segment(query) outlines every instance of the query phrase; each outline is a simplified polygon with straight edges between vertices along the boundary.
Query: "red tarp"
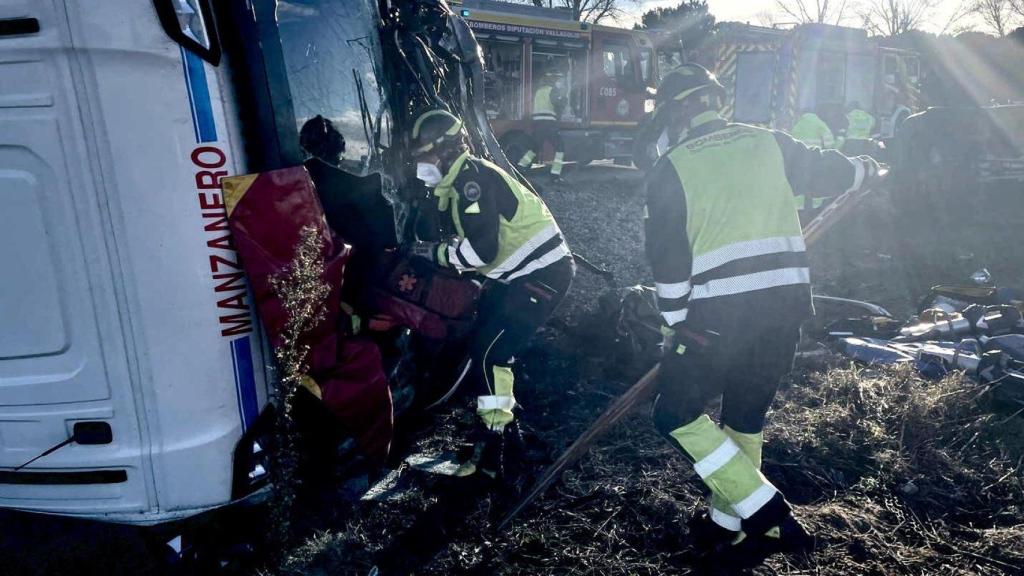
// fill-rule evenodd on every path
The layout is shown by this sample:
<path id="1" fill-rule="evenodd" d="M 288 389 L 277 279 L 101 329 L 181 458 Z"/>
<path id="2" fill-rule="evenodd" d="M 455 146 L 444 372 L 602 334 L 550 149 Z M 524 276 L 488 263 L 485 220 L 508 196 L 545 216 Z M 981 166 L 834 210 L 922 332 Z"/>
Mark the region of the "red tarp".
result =
<path id="1" fill-rule="evenodd" d="M 338 327 L 349 320 L 341 317 L 340 297 L 345 267 L 351 253 L 350 247 L 330 232 L 313 184 L 302 166 L 224 179 L 223 188 L 233 240 L 247 274 L 264 330 L 275 347 L 279 346 L 287 315 L 270 282 L 270 278 L 283 273 L 293 260 L 304 227 L 314 227 L 323 243 L 324 271 L 321 278 L 330 288 L 324 307 L 326 312 L 321 322 L 304 336 L 304 342 L 309 345 L 308 373 L 320 387 L 323 401 L 370 456 L 379 459 L 386 457 L 392 437 L 393 422 L 390 392 L 381 364 L 381 355 L 375 343 L 362 338 L 340 336 Z"/>

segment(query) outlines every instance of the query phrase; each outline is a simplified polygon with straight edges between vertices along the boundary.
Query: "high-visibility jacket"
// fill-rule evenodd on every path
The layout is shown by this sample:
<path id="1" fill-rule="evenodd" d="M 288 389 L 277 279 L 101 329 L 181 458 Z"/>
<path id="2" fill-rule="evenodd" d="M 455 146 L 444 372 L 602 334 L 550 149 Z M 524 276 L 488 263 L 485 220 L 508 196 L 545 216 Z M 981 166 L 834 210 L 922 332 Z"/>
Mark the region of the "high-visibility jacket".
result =
<path id="1" fill-rule="evenodd" d="M 687 320 L 691 315 L 701 315 L 700 322 L 713 321 L 720 314 L 783 314 L 786 319 L 811 313 L 808 264 L 798 216 L 793 204 L 793 194 L 836 195 L 863 185 L 866 161 L 848 158 L 837 151 L 806 147 L 784 133 L 741 124 L 729 124 L 714 114 L 697 116 L 683 140 L 660 159 L 648 178 L 645 220 L 647 254 L 655 280 L 660 312 L 668 327 Z"/>
<path id="2" fill-rule="evenodd" d="M 847 138 L 852 139 L 867 140 L 871 138 L 873 128 L 875 124 L 875 118 L 866 111 L 858 109 L 852 109 L 847 114 L 848 127 L 847 128 Z"/>
<path id="3" fill-rule="evenodd" d="M 452 165 L 434 191 L 440 213 L 449 215 L 456 234 L 452 241 L 439 245 L 438 262 L 462 272 L 475 272 L 498 281 L 508 281 L 525 276 L 569 256 L 570 251 L 554 218 L 542 200 L 497 165 L 464 152 Z"/>
<path id="4" fill-rule="evenodd" d="M 543 86 L 535 91 L 531 118 L 535 121 L 558 121 L 558 116 L 555 107 L 554 97 L 555 95 L 553 86 Z"/>
<path id="5" fill-rule="evenodd" d="M 835 148 L 836 142 L 834 136 L 826 123 L 814 113 L 809 112 L 802 115 L 794 125 L 790 133 L 792 137 L 800 141 L 809 146 L 814 146 L 822 148 Z"/>

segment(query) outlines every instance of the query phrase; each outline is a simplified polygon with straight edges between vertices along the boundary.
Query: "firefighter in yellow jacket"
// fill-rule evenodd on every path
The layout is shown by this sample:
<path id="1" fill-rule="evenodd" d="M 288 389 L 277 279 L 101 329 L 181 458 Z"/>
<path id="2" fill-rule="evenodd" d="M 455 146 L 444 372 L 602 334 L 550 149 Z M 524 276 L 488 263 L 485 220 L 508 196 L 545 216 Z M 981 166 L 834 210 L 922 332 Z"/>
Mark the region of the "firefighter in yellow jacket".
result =
<path id="1" fill-rule="evenodd" d="M 683 136 L 657 163 L 647 179 L 646 251 L 656 285 L 658 305 L 668 337 L 658 378 L 659 395 L 652 414 L 656 428 L 686 457 L 712 494 L 710 512 L 691 521 L 691 533 L 708 553 L 705 560 L 727 570 L 758 563 L 771 552 L 809 550 L 814 542 L 796 519 L 781 491 L 760 472 L 765 417 L 781 378 L 790 370 L 802 323 L 812 314 L 808 264 L 799 219 L 792 200 L 795 194 L 835 195 L 870 184 L 878 171 L 878 164 L 868 157 L 848 158 L 837 151 L 806 146 L 784 133 L 724 121 L 718 114 L 723 90 L 713 75 L 698 65 L 687 64 L 668 74 L 657 91 L 658 106 L 666 107 L 671 127 Z M 706 402 L 721 396 L 721 426 L 704 411 Z"/>
<path id="2" fill-rule="evenodd" d="M 534 93 L 531 120 L 532 135 L 535 148 L 526 151 L 517 163 L 521 169 L 528 169 L 543 149 L 545 143 L 550 143 L 555 151 L 550 173 L 554 181 L 561 181 L 564 162 L 564 146 L 559 132 L 558 121 L 565 104 L 565 97 L 558 84 L 556 76 L 552 74 L 545 74 L 540 85 Z"/>
<path id="3" fill-rule="evenodd" d="M 481 472 L 493 477 L 505 472 L 505 447 L 519 439 L 513 411 L 516 406 L 512 362 L 538 328 L 543 325 L 568 290 L 575 272 L 575 264 L 559 227 L 541 198 L 495 164 L 470 154 L 464 138 L 462 120 L 443 110 L 431 110 L 419 116 L 412 129 L 411 147 L 417 162 L 417 177 L 429 187 L 451 235 L 443 242 L 417 242 L 407 248 L 415 255 L 459 272 L 476 275 L 486 286 L 478 307 L 478 317 L 470 345 L 470 361 L 467 380 L 477 396 L 476 410 L 480 423 L 473 455 L 459 470 L 460 476 Z M 458 381 L 442 398 L 451 396 Z"/>

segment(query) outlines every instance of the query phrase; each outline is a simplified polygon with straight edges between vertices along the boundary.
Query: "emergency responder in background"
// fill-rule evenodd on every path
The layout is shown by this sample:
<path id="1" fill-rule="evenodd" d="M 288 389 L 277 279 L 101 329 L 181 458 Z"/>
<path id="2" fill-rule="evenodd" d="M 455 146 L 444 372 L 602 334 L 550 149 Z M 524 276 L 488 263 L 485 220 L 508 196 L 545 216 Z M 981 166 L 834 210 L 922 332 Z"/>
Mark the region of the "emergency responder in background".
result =
<path id="1" fill-rule="evenodd" d="M 448 217 L 453 235 L 443 242 L 417 242 L 408 248 L 412 253 L 443 267 L 477 275 L 486 282 L 470 347 L 469 380 L 477 393 L 476 411 L 482 423 L 472 456 L 459 470 L 461 476 L 481 471 L 492 477 L 505 473 L 504 450 L 507 443 L 518 441 L 518 428 L 514 425 L 513 360 L 536 330 L 543 325 L 568 290 L 576 267 L 558 224 L 540 198 L 499 166 L 470 154 L 462 130 L 462 121 L 444 110 L 431 110 L 418 117 L 411 132 L 411 147 L 417 162 L 417 177 L 433 190 L 442 217 Z"/>
<path id="2" fill-rule="evenodd" d="M 698 65 L 688 64 L 668 74 L 657 91 L 658 104 L 669 108 L 669 121 L 682 136 L 648 175 L 645 217 L 646 247 L 667 336 L 658 379 L 659 395 L 652 413 L 655 426 L 692 464 L 713 495 L 709 514 L 691 520 L 691 532 L 707 552 L 703 560 L 728 569 L 759 562 L 776 551 L 807 551 L 814 539 L 800 526 L 782 493 L 760 472 L 765 416 L 780 380 L 791 368 L 802 322 L 812 315 L 808 265 L 799 219 L 792 201 L 793 194 L 838 194 L 874 183 L 879 165 L 868 157 L 850 159 L 836 151 L 808 147 L 783 133 L 741 124 L 729 124 L 718 115 L 723 89 L 712 74 Z M 721 427 L 703 411 L 708 400 L 722 396 Z"/>
<path id="3" fill-rule="evenodd" d="M 559 86 L 558 76 L 549 72 L 543 75 L 539 86 L 534 93 L 531 120 L 533 142 L 536 149 L 527 150 L 518 162 L 519 167 L 527 170 L 542 151 L 546 143 L 551 143 L 554 150 L 554 156 L 550 172 L 552 179 L 558 182 L 562 181 L 562 171 L 564 163 L 564 149 L 558 126 L 558 121 L 566 103 L 565 91 Z"/>
<path id="4" fill-rule="evenodd" d="M 825 149 L 836 148 L 836 140 L 831 130 L 826 122 L 820 118 L 816 112 L 810 109 L 805 109 L 793 127 L 790 133 L 792 137 L 808 146 L 813 146 Z"/>
<path id="5" fill-rule="evenodd" d="M 826 149 L 837 148 L 837 143 L 827 123 L 823 120 L 812 109 L 805 109 L 798 120 L 794 125 L 790 133 L 792 137 L 806 145 Z M 826 199 L 821 197 L 813 197 L 809 195 L 798 194 L 794 197 L 794 202 L 801 214 L 802 221 L 806 221 L 813 217 L 814 213 L 823 205 Z"/>
<path id="6" fill-rule="evenodd" d="M 876 121 L 872 115 L 860 108 L 859 102 L 855 101 L 848 106 L 846 114 L 847 125 L 844 143 L 841 149 L 848 154 L 862 154 L 870 151 L 870 142 Z"/>

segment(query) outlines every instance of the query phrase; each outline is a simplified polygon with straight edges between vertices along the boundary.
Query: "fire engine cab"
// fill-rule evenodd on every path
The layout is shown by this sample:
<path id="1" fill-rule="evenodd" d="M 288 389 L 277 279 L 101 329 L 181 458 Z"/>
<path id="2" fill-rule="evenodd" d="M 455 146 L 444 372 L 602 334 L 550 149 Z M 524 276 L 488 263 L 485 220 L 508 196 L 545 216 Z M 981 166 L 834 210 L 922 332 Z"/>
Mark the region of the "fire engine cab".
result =
<path id="1" fill-rule="evenodd" d="M 564 97 L 565 105 L 558 112 L 559 133 L 564 143 L 568 160 L 584 164 L 596 159 L 612 158 L 624 161 L 632 155 L 634 131 L 650 104 L 648 95 L 657 82 L 657 69 L 653 44 L 646 33 L 577 21 L 567 11 L 487 0 L 464 0 L 452 6 L 469 24 L 483 51 L 487 114 L 507 156 L 514 161 L 528 149 L 534 149 L 531 133 L 531 117 L 534 93 L 545 83 L 552 83 Z"/>

